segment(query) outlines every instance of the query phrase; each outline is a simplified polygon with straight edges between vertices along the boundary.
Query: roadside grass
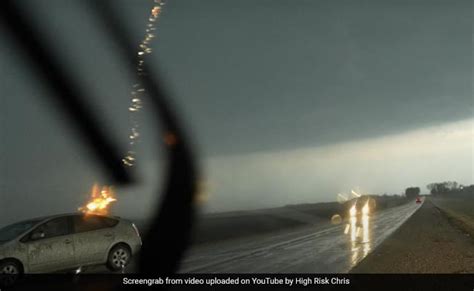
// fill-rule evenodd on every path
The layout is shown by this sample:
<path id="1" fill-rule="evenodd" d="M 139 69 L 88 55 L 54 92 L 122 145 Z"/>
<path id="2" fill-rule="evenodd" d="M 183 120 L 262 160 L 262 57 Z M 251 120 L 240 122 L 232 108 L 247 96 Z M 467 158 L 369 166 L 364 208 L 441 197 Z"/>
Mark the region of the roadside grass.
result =
<path id="1" fill-rule="evenodd" d="M 462 196 L 464 197 L 432 197 L 431 199 L 436 206 L 449 218 L 452 223 L 461 229 L 471 237 L 474 238 L 474 197 Z"/>

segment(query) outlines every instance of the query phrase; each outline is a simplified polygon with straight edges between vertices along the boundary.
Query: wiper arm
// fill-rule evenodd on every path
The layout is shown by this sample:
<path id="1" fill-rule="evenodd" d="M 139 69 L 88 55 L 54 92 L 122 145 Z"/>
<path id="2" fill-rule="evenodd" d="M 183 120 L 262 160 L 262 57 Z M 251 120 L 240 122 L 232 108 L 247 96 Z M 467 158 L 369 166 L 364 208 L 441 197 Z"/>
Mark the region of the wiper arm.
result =
<path id="1" fill-rule="evenodd" d="M 165 93 L 164 87 L 159 81 L 157 72 L 148 67 L 145 62 L 143 66 L 143 75 L 140 80 L 150 100 L 151 107 L 155 114 L 156 120 L 161 126 L 161 142 L 165 141 L 167 163 L 165 185 L 162 200 L 157 206 L 148 232 L 145 236 L 140 256 L 139 269 L 141 273 L 166 274 L 178 272 L 179 264 L 189 244 L 191 232 L 195 214 L 194 200 L 197 193 L 198 175 L 197 164 L 191 149 L 190 143 L 183 131 L 178 118 L 169 102 L 169 95 Z M 88 1 L 103 22 L 113 40 L 119 46 L 122 57 L 130 67 L 130 71 L 134 71 L 137 61 L 137 56 L 129 34 L 123 25 L 124 21 L 119 18 L 114 5 L 111 5 L 109 1 Z"/>

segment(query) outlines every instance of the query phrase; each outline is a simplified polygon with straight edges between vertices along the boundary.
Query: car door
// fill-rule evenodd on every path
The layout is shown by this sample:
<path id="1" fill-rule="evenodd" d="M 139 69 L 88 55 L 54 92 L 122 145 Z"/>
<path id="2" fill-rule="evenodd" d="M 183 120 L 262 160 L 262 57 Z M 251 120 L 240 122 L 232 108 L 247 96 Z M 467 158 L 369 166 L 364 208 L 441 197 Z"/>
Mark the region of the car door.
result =
<path id="1" fill-rule="evenodd" d="M 23 240 L 27 247 L 29 270 L 32 272 L 48 272 L 66 269 L 73 267 L 75 263 L 74 248 L 74 242 L 71 233 L 71 223 L 69 217 L 60 217 L 48 221 L 37 227 L 26 236 Z"/>
<path id="2" fill-rule="evenodd" d="M 115 238 L 114 229 L 111 227 L 115 225 L 109 218 L 95 215 L 78 215 L 73 217 L 73 225 L 74 233 L 73 237 L 75 246 L 75 252 L 76 260 L 79 265 L 83 265 L 100 264 L 105 262 L 108 254 L 107 253 Z"/>

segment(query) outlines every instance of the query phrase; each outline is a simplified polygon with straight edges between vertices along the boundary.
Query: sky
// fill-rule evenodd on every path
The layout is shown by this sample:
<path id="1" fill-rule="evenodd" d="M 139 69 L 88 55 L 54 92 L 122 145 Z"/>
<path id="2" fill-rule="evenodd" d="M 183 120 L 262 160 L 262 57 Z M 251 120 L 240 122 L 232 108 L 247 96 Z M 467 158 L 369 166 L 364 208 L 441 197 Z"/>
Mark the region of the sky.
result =
<path id="1" fill-rule="evenodd" d="M 426 192 L 425 184 L 452 179 L 465 184 L 473 183 L 474 145 L 472 27 L 472 0 L 449 1 L 425 0 L 399 1 L 361 0 L 283 1 L 279 0 L 229 1 L 225 0 L 203 1 L 169 0 L 164 8 L 151 54 L 146 61 L 158 70 L 195 145 L 209 192 L 209 199 L 203 208 L 206 212 L 269 207 L 308 202 L 334 201 L 337 194 L 355 188 L 364 193 L 402 193 L 407 186 L 419 186 Z M 40 83 L 9 38 L 2 33 L 0 37 L 0 85 L 2 90 L 0 159 L 1 171 L 0 224 L 34 216 L 73 211 L 85 201 L 94 181 L 107 184 L 107 180 L 70 127 L 66 118 L 47 102 L 48 90 Z M 88 6 L 81 1 L 65 0 L 32 1 L 21 0 L 22 5 L 49 41 L 58 57 L 88 90 L 87 101 L 102 122 L 97 125 L 107 129 L 124 149 L 130 125 L 127 110 L 133 75 L 121 61 L 114 45 Z M 157 139 L 158 125 L 153 123 L 146 106 L 140 118 L 142 133 L 137 170 L 141 179 L 139 185 L 116 189 L 119 200 L 114 207 L 118 214 L 134 217 L 147 214 L 161 182 L 163 159 Z M 142 38 L 152 0 L 118 0 L 113 2 L 120 11 L 137 45 Z"/>

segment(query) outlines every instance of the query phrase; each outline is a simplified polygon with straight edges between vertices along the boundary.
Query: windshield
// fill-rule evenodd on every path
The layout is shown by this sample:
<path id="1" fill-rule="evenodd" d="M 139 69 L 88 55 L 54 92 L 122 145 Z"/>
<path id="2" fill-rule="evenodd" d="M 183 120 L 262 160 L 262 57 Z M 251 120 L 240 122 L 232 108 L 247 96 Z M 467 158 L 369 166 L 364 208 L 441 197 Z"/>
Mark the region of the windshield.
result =
<path id="1" fill-rule="evenodd" d="M 0 229 L 0 242 L 4 242 L 9 241 L 17 237 L 38 223 L 41 220 L 27 220 L 29 221 L 25 221 L 6 226 Z"/>
<path id="2" fill-rule="evenodd" d="M 161 273 L 230 274 L 208 278 L 171 278 L 163 284 L 170 287 L 185 285 L 224 288 L 231 274 L 265 274 L 263 282 L 239 276 L 237 287 L 286 289 L 290 284 L 275 284 L 274 275 L 283 273 L 293 287 L 319 287 L 328 278 L 317 276 L 286 277 L 287 273 L 474 273 L 474 132 L 472 0 L 444 1 L 339 0 L 301 1 L 135 0 L 100 1 L 60 0 L 35 1 L 0 0 L 0 24 L 5 33 L 0 36 L 0 89 L 2 93 L 0 112 L 0 251 L 20 240 L 48 248 L 47 239 L 55 235 L 91 236 L 79 244 L 62 238 L 57 250 L 37 251 L 38 273 L 79 269 L 64 255 L 71 250 L 78 251 L 78 265 L 95 264 L 98 259 L 116 273 Z M 49 231 L 29 236 L 39 228 L 27 220 L 65 216 L 69 219 L 67 227 L 60 221 Z M 130 249 L 117 248 L 108 261 L 110 249 L 98 245 L 123 235 Z M 116 216 L 132 221 L 143 238 L 142 246 L 132 227 L 126 227 Z M 88 269 L 87 273 L 105 273 L 103 266 Z M 344 289 L 339 278 L 329 285 Z M 349 276 L 348 288 L 359 285 Z"/>

